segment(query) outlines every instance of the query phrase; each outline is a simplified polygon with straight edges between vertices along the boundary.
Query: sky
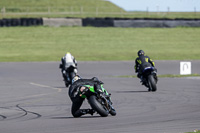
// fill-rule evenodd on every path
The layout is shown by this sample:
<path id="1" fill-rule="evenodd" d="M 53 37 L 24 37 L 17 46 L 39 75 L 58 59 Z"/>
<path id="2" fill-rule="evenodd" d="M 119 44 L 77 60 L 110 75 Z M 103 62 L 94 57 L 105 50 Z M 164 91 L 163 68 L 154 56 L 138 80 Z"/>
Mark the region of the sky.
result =
<path id="1" fill-rule="evenodd" d="M 174 12 L 200 12 L 200 0 L 107 0 L 113 3 L 127 11 L 144 11 L 161 12 L 169 12 L 167 11 Z"/>

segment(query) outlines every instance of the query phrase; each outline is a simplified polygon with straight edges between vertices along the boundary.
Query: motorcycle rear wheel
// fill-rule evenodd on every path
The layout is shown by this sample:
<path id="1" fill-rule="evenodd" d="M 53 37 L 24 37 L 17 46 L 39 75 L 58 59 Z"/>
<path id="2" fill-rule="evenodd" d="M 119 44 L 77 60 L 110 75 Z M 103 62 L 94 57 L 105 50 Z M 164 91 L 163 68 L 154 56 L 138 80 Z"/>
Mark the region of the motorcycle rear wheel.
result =
<path id="1" fill-rule="evenodd" d="M 148 78 L 148 82 L 150 91 L 151 91 L 155 92 L 157 89 L 156 82 L 153 76 L 154 75 L 149 75 Z"/>
<path id="2" fill-rule="evenodd" d="M 109 113 L 107 109 L 105 108 L 107 107 L 105 107 L 98 101 L 96 96 L 95 95 L 91 95 L 93 96 L 90 96 L 88 100 L 90 105 L 91 105 L 92 109 L 93 109 L 103 117 L 107 117 Z"/>

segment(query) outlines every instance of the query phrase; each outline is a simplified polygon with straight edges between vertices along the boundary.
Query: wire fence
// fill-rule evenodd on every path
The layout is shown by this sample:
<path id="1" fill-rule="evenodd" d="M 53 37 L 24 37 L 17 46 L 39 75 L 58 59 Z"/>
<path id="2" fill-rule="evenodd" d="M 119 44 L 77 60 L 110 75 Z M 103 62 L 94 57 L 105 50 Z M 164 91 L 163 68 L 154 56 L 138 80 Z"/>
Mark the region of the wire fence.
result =
<path id="1" fill-rule="evenodd" d="M 195 9 L 194 12 L 187 12 L 183 13 L 179 12 L 170 12 L 170 11 L 169 7 L 168 10 L 165 12 L 158 12 L 160 11 L 154 12 L 150 12 L 147 7 L 147 10 L 143 12 L 127 12 L 122 9 L 120 11 L 119 8 L 96 7 L 85 7 L 81 6 L 79 7 L 0 7 L 1 11 L 1 18 L 20 17 L 37 17 L 35 16 L 42 17 L 73 17 L 71 16 L 76 17 L 130 17 L 132 18 L 137 17 L 141 18 L 142 17 L 167 17 L 172 18 L 176 17 L 189 18 L 200 18 L 200 12 L 197 12 L 195 7 Z"/>

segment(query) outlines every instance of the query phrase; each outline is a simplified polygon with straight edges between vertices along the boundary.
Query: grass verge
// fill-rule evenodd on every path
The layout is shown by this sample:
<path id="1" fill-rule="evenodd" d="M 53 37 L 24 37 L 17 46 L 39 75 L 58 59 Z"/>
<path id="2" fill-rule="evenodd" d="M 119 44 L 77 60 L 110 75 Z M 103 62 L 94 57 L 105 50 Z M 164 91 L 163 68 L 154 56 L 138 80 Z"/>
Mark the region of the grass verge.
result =
<path id="1" fill-rule="evenodd" d="M 174 28 L 115 28 L 112 27 L 108 28 L 82 27 L 14 27 L 5 27 L 0 29 L 0 62 L 10 62 L 33 61 L 57 61 L 68 51 L 72 53 L 76 58 L 76 59 L 81 61 L 124 60 L 134 60 L 137 56 L 137 51 L 141 49 L 154 60 L 199 60 L 200 46 L 199 41 L 200 43 L 200 28 L 186 28 L 182 27 Z"/>
<path id="2" fill-rule="evenodd" d="M 188 133 L 200 133 L 200 130 L 195 129 L 193 132 L 185 132 Z"/>

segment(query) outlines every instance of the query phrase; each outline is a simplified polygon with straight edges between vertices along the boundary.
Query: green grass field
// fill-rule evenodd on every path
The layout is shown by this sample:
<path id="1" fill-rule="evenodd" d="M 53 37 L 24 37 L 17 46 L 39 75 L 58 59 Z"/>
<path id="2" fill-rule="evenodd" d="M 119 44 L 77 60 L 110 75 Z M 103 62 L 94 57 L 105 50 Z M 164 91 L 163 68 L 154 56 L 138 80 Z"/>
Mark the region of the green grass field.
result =
<path id="1" fill-rule="evenodd" d="M 86 61 L 105 60 L 132 60 L 136 58 L 136 54 L 138 50 L 143 49 L 152 59 L 157 60 L 200 60 L 200 36 L 200 28 L 131 28 L 105 28 L 83 27 L 61 27 L 57 28 L 53 27 L 6 27 L 0 29 L 0 62 L 25 61 L 57 61 L 68 51 L 72 53 L 78 60 Z"/>
<path id="2" fill-rule="evenodd" d="M 17 8 L 30 7 L 66 7 L 71 6 L 76 7 L 80 6 L 87 7 L 102 7 L 106 6 L 110 8 L 115 8 L 119 10 L 120 8 L 108 1 L 100 0 L 1 0 L 0 3 L 0 7 L 16 7 L 17 10 Z"/>
<path id="3" fill-rule="evenodd" d="M 93 17 L 97 15 L 96 12 L 106 13 L 113 12 L 117 12 L 121 13 L 125 12 L 123 9 L 115 5 L 108 1 L 100 0 L 27 0 L 1 0 L 0 3 L 0 7 L 1 11 L 0 18 L 10 18 L 31 17 Z M 18 14 L 19 13 L 25 13 L 23 14 Z M 17 14 L 13 14 L 13 13 L 17 13 Z"/>
<path id="4" fill-rule="evenodd" d="M 0 10 L 1 8 L 0 18 L 11 18 L 34 17 L 78 17 L 82 18 L 89 17 L 106 17 L 139 18 L 168 18 L 172 19 L 177 18 L 187 18 L 191 19 L 196 18 L 200 18 L 200 12 L 167 12 L 167 8 L 165 12 L 140 12 L 136 11 L 132 12 L 128 12 L 108 1 L 100 0 L 0 0 Z M 22 13 L 24 14 L 19 14 Z"/>

